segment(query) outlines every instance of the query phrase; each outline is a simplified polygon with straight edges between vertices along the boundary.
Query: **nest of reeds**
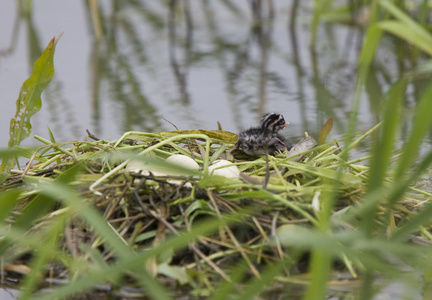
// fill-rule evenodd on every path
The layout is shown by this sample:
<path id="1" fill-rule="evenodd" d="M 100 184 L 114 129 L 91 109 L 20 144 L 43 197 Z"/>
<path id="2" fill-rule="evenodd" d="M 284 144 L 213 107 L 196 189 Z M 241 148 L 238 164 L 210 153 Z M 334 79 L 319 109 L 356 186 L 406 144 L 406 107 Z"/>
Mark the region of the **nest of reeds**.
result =
<path id="1" fill-rule="evenodd" d="M 285 270 L 291 277 L 306 272 L 308 264 L 308 252 L 296 249 L 282 240 L 284 232 L 313 227 L 316 223 L 316 215 L 323 205 L 323 196 L 337 186 L 338 197 L 334 206 L 335 226 L 351 226 L 338 217 L 338 212 L 343 211 L 356 203 L 364 191 L 368 170 L 359 159 L 351 162 L 342 160 L 340 147 L 336 142 L 316 147 L 307 146 L 296 153 L 284 153 L 278 156 L 249 157 L 238 153 L 233 156 L 227 150 L 236 141 L 236 135 L 228 132 L 199 130 L 156 133 L 130 132 L 114 143 L 102 140 L 66 143 L 54 143 L 38 138 L 45 144 L 35 152 L 24 170 L 14 172 L 2 186 L 3 191 L 22 186 L 28 193 L 22 193 L 9 222 L 20 222 L 20 214 L 37 201 L 37 182 L 63 182 L 62 176 L 74 167 L 79 169 L 67 184 L 77 192 L 84 203 L 97 209 L 109 225 L 134 252 L 146 251 L 158 246 L 171 237 L 180 236 L 198 224 L 205 224 L 206 220 L 221 219 L 228 215 L 232 217 L 230 222 L 221 221 L 217 230 L 188 242 L 186 247 L 165 252 L 148 260 L 145 267 L 154 276 L 167 283 L 186 285 L 190 288 L 197 287 L 197 282 L 207 285 L 218 278 L 230 280 L 233 266 L 241 262 L 245 267 L 244 276 L 259 276 L 264 265 L 283 261 Z M 104 244 L 105 240 L 94 232 L 93 225 L 76 213 L 67 215 L 59 240 L 63 253 L 80 262 L 100 259 L 109 264 L 115 262 L 120 254 Z M 63 283 L 79 276 L 86 268 L 64 266 L 60 261 L 50 262 L 46 278 L 52 283 Z M 28 225 L 28 232 L 38 232 L 68 206 L 53 200 Z M 16 247 L 9 264 L 9 274 L 17 271 L 12 266 L 27 264 L 33 256 L 32 249 Z M 239 171 L 239 177 L 215 175 L 209 171 L 209 166 L 222 158 L 232 163 L 219 168 L 236 167 Z M 167 162 L 166 158 L 178 154 L 186 156 L 198 163 L 199 169 L 193 170 Z M 355 278 L 355 268 L 341 258 L 340 263 L 334 265 L 342 272 L 349 270 L 351 278 Z M 411 203 L 408 198 L 395 218 L 402 220 L 409 212 Z M 141 168 L 131 167 L 131 162 L 141 162 Z M 91 249 L 97 249 L 98 257 L 90 255 Z M 133 285 L 133 277 L 123 280 Z M 362 135 L 353 145 L 362 140 Z"/>

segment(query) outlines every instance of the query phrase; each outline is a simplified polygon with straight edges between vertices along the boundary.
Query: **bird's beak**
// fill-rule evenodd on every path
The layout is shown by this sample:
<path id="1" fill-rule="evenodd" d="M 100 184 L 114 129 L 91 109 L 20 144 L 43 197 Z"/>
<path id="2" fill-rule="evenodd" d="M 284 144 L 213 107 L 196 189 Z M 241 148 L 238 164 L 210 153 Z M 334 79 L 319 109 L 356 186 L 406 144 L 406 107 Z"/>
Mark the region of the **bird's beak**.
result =
<path id="1" fill-rule="evenodd" d="M 289 122 L 285 122 L 284 127 L 288 126 L 289 124 Z"/>

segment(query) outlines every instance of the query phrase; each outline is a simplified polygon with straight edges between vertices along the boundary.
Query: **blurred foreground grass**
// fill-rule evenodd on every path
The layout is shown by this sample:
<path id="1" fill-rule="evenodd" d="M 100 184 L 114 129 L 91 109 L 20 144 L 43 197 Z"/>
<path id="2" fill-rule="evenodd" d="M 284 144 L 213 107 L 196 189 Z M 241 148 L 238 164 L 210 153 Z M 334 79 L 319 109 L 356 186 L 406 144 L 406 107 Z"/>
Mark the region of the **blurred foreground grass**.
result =
<path id="1" fill-rule="evenodd" d="M 430 82 L 431 64 L 427 61 L 432 49 L 432 37 L 425 27 L 389 1 L 377 1 L 370 4 L 370 20 L 364 37 L 350 122 L 344 139 L 318 146 L 291 157 L 286 156 L 254 158 L 227 153 L 237 137 L 230 132 L 196 130 L 155 133 L 129 132 L 116 141 L 99 140 L 58 143 L 49 131 L 50 140 L 36 137 L 43 145 L 36 150 L 18 146 L 31 130 L 30 117 L 38 110 L 41 93 L 53 75 L 52 61 L 56 40 L 52 40 L 33 71 L 32 78 L 23 85 L 18 102 L 16 118 L 11 124 L 11 141 L 7 150 L 0 151 L 3 172 L 0 193 L 0 246 L 3 287 L 16 280 L 24 299 L 78 298 L 105 293 L 122 297 L 147 297 L 155 299 L 171 299 L 186 296 L 211 299 L 292 298 L 321 299 L 329 295 L 340 298 L 358 295 L 362 299 L 369 299 L 396 281 L 402 289 L 396 294 L 431 298 L 431 221 L 432 212 L 429 169 L 432 162 L 432 151 L 422 149 L 424 137 L 430 132 L 432 120 L 432 86 Z M 382 100 L 381 122 L 366 133 L 355 134 L 358 109 L 369 70 L 382 37 L 388 32 L 409 43 L 423 63 L 390 85 Z M 411 83 L 419 77 L 427 81 L 417 101 L 411 127 L 401 147 L 396 147 L 405 97 Z M 222 158 L 228 160 L 240 170 L 240 177 L 230 178 L 210 174 L 209 165 Z M 170 163 L 165 160 L 175 154 L 185 155 L 198 163 L 198 169 L 192 170 Z M 329 18 L 330 2 L 315 1 L 314 31 L 322 18 Z M 370 156 L 351 159 L 350 154 L 365 138 L 371 146 Z M 18 164 L 26 158 L 26 166 Z"/>

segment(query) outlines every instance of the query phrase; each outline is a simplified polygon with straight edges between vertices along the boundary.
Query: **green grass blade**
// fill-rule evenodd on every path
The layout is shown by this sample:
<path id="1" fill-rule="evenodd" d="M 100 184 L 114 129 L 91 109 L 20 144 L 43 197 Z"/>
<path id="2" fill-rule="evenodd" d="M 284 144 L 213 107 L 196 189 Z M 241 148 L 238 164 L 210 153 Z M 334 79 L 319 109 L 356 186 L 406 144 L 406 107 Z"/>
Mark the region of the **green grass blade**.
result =
<path id="1" fill-rule="evenodd" d="M 243 261 L 238 262 L 230 271 L 230 275 L 231 281 L 223 281 L 221 285 L 217 286 L 214 291 L 209 300 L 224 300 L 233 295 L 237 289 L 237 285 L 244 279 L 246 275 L 248 270 L 248 265 Z"/>
<path id="2" fill-rule="evenodd" d="M 328 252 L 321 245 L 312 247 L 310 266 L 311 278 L 310 284 L 303 299 L 317 299 L 326 293 L 327 285 L 331 269 L 333 255 L 332 251 Z M 333 191 L 329 185 L 329 191 L 323 191 L 319 197 L 320 199 L 320 208 L 317 214 L 319 222 L 319 226 L 317 229 L 317 234 L 320 235 L 327 236 L 327 232 L 329 232 L 330 226 L 331 215 L 337 195 L 338 186 L 340 186 L 340 183 L 335 182 L 331 185 L 334 189 Z"/>
<path id="3" fill-rule="evenodd" d="M 56 203 L 52 198 L 42 194 L 39 194 L 31 200 L 31 202 L 24 207 L 16 221 L 15 220 L 14 226 L 22 228 L 25 230 L 36 220 L 41 217 L 49 211 Z M 82 168 L 82 165 L 78 164 L 71 168 L 66 172 L 62 174 L 54 181 L 53 185 L 56 185 L 58 183 L 64 183 L 71 182 Z M 57 194 L 61 196 L 61 193 Z"/>
<path id="4" fill-rule="evenodd" d="M 370 25 L 366 33 L 362 47 L 359 60 L 359 68 L 357 81 L 350 118 L 347 129 L 346 137 L 344 141 L 346 145 L 351 145 L 357 122 L 357 118 L 363 92 L 370 70 L 370 66 L 373 60 L 374 56 L 382 37 L 382 29 L 378 28 L 376 25 L 377 10 L 375 4 L 371 4 L 371 12 Z M 317 273 L 329 272 L 328 270 L 329 260 L 325 265 L 326 255 L 318 253 L 313 256 L 315 261 L 319 260 L 320 266 L 315 267 L 317 282 L 324 276 Z M 326 293 L 325 286 L 321 285 L 319 291 L 309 291 L 312 287 L 308 290 L 309 300 L 314 295 L 318 295 L 320 291 L 322 295 Z M 367 279 L 369 277 L 367 271 L 365 275 L 366 280 L 362 281 L 362 289 L 360 292 L 361 296 L 370 285 L 370 283 Z M 349 147 L 346 147 L 346 150 L 342 150 L 341 157 L 348 161 L 348 155 Z"/>
<path id="5" fill-rule="evenodd" d="M 355 92 L 352 104 L 350 119 L 348 124 L 346 136 L 344 140 L 345 145 L 350 145 L 353 139 L 362 95 L 369 71 L 374 55 L 382 36 L 382 30 L 372 24 L 368 29 L 365 37 L 359 60 L 359 70 Z M 314 247 L 312 252 L 311 275 L 312 276 L 311 283 L 306 292 L 304 299 L 318 299 L 315 297 L 320 297 L 326 293 L 326 282 L 329 277 L 329 273 L 331 269 L 331 263 L 330 256 L 318 247 Z M 329 202 L 326 206 L 326 211 L 331 212 L 336 198 L 338 195 L 339 181 L 334 181 L 333 186 L 333 192 L 324 199 Z M 325 213 L 321 213 L 321 230 L 324 232 L 328 230 L 328 222 L 330 215 L 325 216 Z M 349 147 L 345 147 L 340 156 L 344 161 L 348 160 Z M 375 19 L 375 7 L 372 7 L 371 21 Z M 342 165 L 338 172 L 340 177 L 342 177 L 342 169 L 345 167 Z"/>
<path id="6" fill-rule="evenodd" d="M 371 25 L 368 29 L 366 33 L 359 60 L 359 69 L 356 87 L 350 117 L 349 122 L 347 127 L 346 136 L 344 140 L 345 145 L 350 145 L 353 139 L 356 125 L 357 123 L 357 118 L 362 96 L 365 84 L 367 80 L 371 64 L 380 41 L 382 36 L 382 30 L 375 26 L 376 25 Z M 350 147 L 345 147 L 340 156 L 347 160 Z"/>
<path id="7" fill-rule="evenodd" d="M 281 262 L 270 264 L 261 272 L 261 278 L 252 280 L 251 282 L 246 285 L 246 287 L 240 295 L 235 298 L 238 300 L 247 300 L 252 299 L 264 291 L 266 287 L 268 287 L 273 282 L 275 277 L 280 274 L 284 266 L 285 262 L 281 260 Z"/>
<path id="8" fill-rule="evenodd" d="M 390 161 L 394 148 L 394 144 L 401 113 L 401 109 L 400 109 L 405 92 L 407 81 L 405 80 L 401 80 L 393 85 L 387 94 L 384 106 L 383 117 L 383 122 L 380 131 L 377 131 L 376 137 L 373 148 L 370 169 L 369 190 L 372 190 L 377 187 L 380 187 L 386 175 Z"/>
<path id="9" fill-rule="evenodd" d="M 56 143 L 55 137 L 54 136 L 50 128 L 47 126 L 47 128 L 49 135 L 51 143 Z"/>
<path id="10" fill-rule="evenodd" d="M 424 51 L 430 55 L 432 55 L 432 35 L 424 28 L 420 24 L 416 22 L 407 15 L 395 5 L 388 1 L 380 1 L 379 4 L 383 7 L 395 17 L 399 21 L 383 21 L 378 23 L 377 26 L 382 29 L 387 31 L 403 39 L 410 43 L 414 46 Z"/>
<path id="11" fill-rule="evenodd" d="M 54 73 L 53 59 L 56 45 L 60 37 L 56 39 L 53 38 L 39 58 L 34 64 L 32 74 L 23 84 L 20 91 L 19 96 L 16 102 L 16 112 L 15 117 L 11 119 L 9 132 L 10 138 L 8 145 L 10 147 L 18 146 L 24 139 L 30 135 L 31 129 L 30 119 L 41 107 L 41 93 L 47 86 L 51 80 Z M 0 172 L 8 171 L 13 167 L 14 163 L 13 159 L 3 160 L 3 161 L 0 167 Z"/>
<path id="12" fill-rule="evenodd" d="M 311 30 L 311 38 L 310 43 L 312 48 L 314 48 L 316 43 L 316 38 L 318 31 L 318 27 L 322 18 L 322 15 L 329 11 L 331 8 L 332 3 L 333 4 L 334 0 L 315 0 L 314 3 L 312 23 Z"/>
<path id="13" fill-rule="evenodd" d="M 10 212 L 14 207 L 18 201 L 19 200 L 17 200 L 22 191 L 21 189 L 12 189 L 12 190 L 1 192 L 0 197 L 0 224 L 8 217 Z"/>
<path id="14" fill-rule="evenodd" d="M 84 202 L 73 189 L 65 185 L 59 183 L 54 185 L 55 184 L 41 186 L 41 194 L 56 200 L 63 202 L 74 210 L 90 224 L 91 224 L 101 238 L 105 239 L 110 248 L 114 250 L 121 259 L 124 259 L 133 254 L 132 250 L 128 246 L 113 229 L 94 208 Z"/>
<path id="15" fill-rule="evenodd" d="M 410 234 L 414 232 L 419 230 L 419 227 L 425 225 L 429 223 L 432 217 L 432 205 L 430 204 L 425 207 L 408 221 L 392 235 L 391 240 L 394 241 L 403 241 Z"/>
<path id="16" fill-rule="evenodd" d="M 414 163 L 420 149 L 420 147 L 426 134 L 430 131 L 432 123 L 432 84 L 430 84 L 424 92 L 417 106 L 410 135 L 404 144 L 402 148 L 402 153 L 400 157 L 398 165 L 395 176 L 395 182 L 402 177 L 407 171 Z"/>
<path id="17" fill-rule="evenodd" d="M 412 216 L 409 220 L 405 222 L 403 226 L 396 231 L 394 233 L 391 237 L 392 240 L 396 240 L 398 241 L 406 239 L 407 235 L 411 234 L 413 232 L 418 231 L 419 226 L 426 226 L 430 221 L 432 214 L 432 205 L 429 204 L 423 208 L 416 214 Z M 395 203 L 404 193 L 408 189 L 409 185 L 415 182 L 421 174 L 422 174 L 429 168 L 432 163 L 432 151 L 427 154 L 411 173 L 408 179 L 399 181 L 393 185 L 393 190 L 390 194 L 389 199 L 390 203 Z"/>
<path id="18" fill-rule="evenodd" d="M 405 80 L 401 80 L 393 85 L 387 94 L 386 99 L 384 104 L 383 119 L 381 130 L 377 131 L 372 149 L 368 187 L 368 193 L 374 194 L 373 191 L 381 189 L 382 186 L 387 174 L 392 155 L 393 155 L 395 141 L 401 113 L 401 106 L 404 98 L 407 81 Z M 367 235 L 371 234 L 376 223 L 375 215 L 379 204 L 386 198 L 380 197 L 378 201 L 368 202 L 363 201 L 364 206 L 362 222 L 362 227 Z M 368 200 L 368 197 L 363 198 Z"/>
<path id="19" fill-rule="evenodd" d="M 15 160 L 16 157 L 30 157 L 33 153 L 34 152 L 32 149 L 19 146 L 14 146 L 16 147 L 11 147 L 7 149 L 1 149 L 0 152 L 0 158 L 2 162 L 2 163 L 6 163 L 7 161 L 11 161 Z M 8 176 L 9 175 L 0 171 L 0 184 L 4 182 L 7 178 Z"/>
<path id="20" fill-rule="evenodd" d="M 172 299 L 158 281 L 149 275 L 144 265 L 148 259 L 158 256 L 159 254 L 168 250 L 185 248 L 193 240 L 200 236 L 214 233 L 223 223 L 230 224 L 239 222 L 238 215 L 229 215 L 224 217 L 208 219 L 193 226 L 190 231 L 184 232 L 180 235 L 169 238 L 158 246 L 141 252 L 134 255 L 128 255 L 123 259 L 117 263 L 106 268 L 94 270 L 67 285 L 58 287 L 47 293 L 43 293 L 34 299 L 49 299 L 66 298 L 78 292 L 85 292 L 95 287 L 98 283 L 107 282 L 118 282 L 120 276 L 126 273 L 134 272 L 138 281 L 142 287 L 146 289 L 151 299 Z"/>
<path id="21" fill-rule="evenodd" d="M 46 265 L 53 259 L 52 255 L 53 249 L 57 249 L 60 243 L 59 242 L 61 236 L 64 231 L 67 215 L 63 214 L 58 217 L 54 222 L 50 224 L 48 228 L 45 229 L 45 234 L 40 242 L 41 242 L 40 247 L 30 265 L 31 272 L 25 277 L 22 286 L 23 292 L 20 296 L 20 299 L 32 299 L 32 294 L 37 290 L 39 283 L 40 279 L 40 275 L 44 273 L 46 268 Z"/>

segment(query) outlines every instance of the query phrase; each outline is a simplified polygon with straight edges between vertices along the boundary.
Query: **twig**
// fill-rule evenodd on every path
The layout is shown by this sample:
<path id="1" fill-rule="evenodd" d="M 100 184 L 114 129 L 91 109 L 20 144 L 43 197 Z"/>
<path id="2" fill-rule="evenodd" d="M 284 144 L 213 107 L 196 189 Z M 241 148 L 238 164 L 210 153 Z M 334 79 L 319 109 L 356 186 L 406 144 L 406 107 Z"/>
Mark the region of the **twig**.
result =
<path id="1" fill-rule="evenodd" d="M 277 211 L 272 219 L 272 236 L 274 237 L 276 245 L 277 250 L 280 258 L 283 259 L 283 253 L 279 238 L 278 237 L 276 233 L 276 230 L 277 220 L 279 216 L 279 212 Z"/>
<path id="2" fill-rule="evenodd" d="M 118 205 L 125 195 L 131 186 L 132 182 L 130 180 L 124 188 L 122 192 L 117 198 L 117 199 L 114 204 L 110 205 L 112 206 L 108 205 L 104 214 L 105 219 L 109 219 Z"/>
<path id="3" fill-rule="evenodd" d="M 89 137 L 94 140 L 97 141 L 101 140 L 100 139 L 91 133 L 90 133 L 88 129 L 86 129 L 86 131 L 88 135 L 88 137 Z"/>
<path id="4" fill-rule="evenodd" d="M 236 248 L 242 256 L 247 263 L 249 267 L 252 272 L 257 278 L 261 278 L 261 277 L 258 271 L 252 263 L 239 242 L 238 241 L 228 226 L 224 226 L 225 231 L 227 232 L 234 244 Z M 212 194 L 208 189 L 207 193 L 211 201 L 218 216 L 219 217 L 221 217 L 221 214 Z"/>
<path id="5" fill-rule="evenodd" d="M 179 130 L 177 126 L 165 118 L 164 118 L 162 114 L 159 116 L 168 123 L 172 125 L 176 130 Z"/>
<path id="6" fill-rule="evenodd" d="M 174 228 L 174 226 L 170 223 L 158 213 L 155 211 L 148 209 L 148 207 L 144 205 L 144 204 L 139 196 L 137 190 L 138 192 L 139 186 L 145 181 L 143 181 L 139 183 L 139 185 L 134 190 L 134 195 L 138 202 L 141 207 L 146 214 L 153 217 L 162 223 L 174 234 L 180 237 L 180 233 Z M 212 261 L 201 251 L 192 243 L 190 245 L 191 249 L 216 271 L 221 276 L 228 281 L 232 281 L 231 280 L 227 274 L 221 269 Z"/>

